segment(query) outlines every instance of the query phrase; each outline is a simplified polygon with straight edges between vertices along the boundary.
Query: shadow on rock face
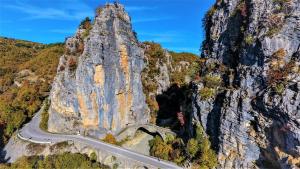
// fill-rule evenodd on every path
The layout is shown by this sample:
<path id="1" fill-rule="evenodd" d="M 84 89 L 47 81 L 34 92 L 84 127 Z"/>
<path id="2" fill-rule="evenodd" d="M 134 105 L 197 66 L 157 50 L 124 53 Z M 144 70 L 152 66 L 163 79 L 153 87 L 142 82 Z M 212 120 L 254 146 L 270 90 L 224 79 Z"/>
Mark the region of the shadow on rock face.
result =
<path id="1" fill-rule="evenodd" d="M 192 92 L 191 87 L 190 85 L 185 85 L 180 87 L 176 84 L 174 84 L 161 94 L 156 96 L 156 100 L 159 106 L 159 110 L 157 116 L 156 124 L 163 127 L 168 127 L 173 131 L 178 134 L 179 137 L 186 137 L 188 136 L 186 127 L 190 117 L 190 112 L 192 112 L 191 107 L 191 101 L 190 96 Z"/>
<path id="2" fill-rule="evenodd" d="M 5 163 L 9 161 L 9 159 L 5 159 L 6 153 L 6 151 L 4 149 L 5 144 L 3 138 L 4 140 L 4 129 L 2 125 L 0 128 L 0 136 L 1 134 L 0 143 L 0 163 Z"/>
<path id="3" fill-rule="evenodd" d="M 265 168 L 293 168 L 297 165 L 299 165 L 300 154 L 299 149 L 300 144 L 299 139 L 299 133 L 295 126 L 299 125 L 289 117 L 291 117 L 290 112 L 286 112 L 274 106 L 269 107 L 265 104 L 261 104 L 253 105 L 256 110 L 260 111 L 262 115 L 272 121 L 269 126 L 265 126 L 264 133 L 266 137 L 265 142 L 266 146 L 260 146 L 260 154 L 259 159 L 255 161 L 258 167 Z M 262 98 L 258 98 L 258 103 L 263 103 Z"/>
<path id="4" fill-rule="evenodd" d="M 2 148 L 1 147 L 0 154 L 0 163 L 6 163 L 11 159 L 9 158 L 5 158 L 6 154 L 6 151 Z"/>

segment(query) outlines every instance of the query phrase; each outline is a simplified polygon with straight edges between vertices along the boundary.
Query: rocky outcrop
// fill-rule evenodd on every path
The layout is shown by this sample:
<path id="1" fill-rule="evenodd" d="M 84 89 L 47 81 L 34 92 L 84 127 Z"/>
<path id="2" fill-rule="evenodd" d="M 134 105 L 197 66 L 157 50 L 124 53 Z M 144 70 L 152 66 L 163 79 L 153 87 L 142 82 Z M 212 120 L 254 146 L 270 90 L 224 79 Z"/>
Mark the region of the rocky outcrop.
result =
<path id="1" fill-rule="evenodd" d="M 222 76 L 223 84 L 218 89 L 214 97 L 204 100 L 201 88 L 208 86 L 203 81 L 196 84 L 193 100 L 193 119 L 201 123 L 210 137 L 213 147 L 218 152 L 219 168 L 297 168 L 300 164 L 300 70 L 299 64 L 300 56 L 300 0 L 281 0 L 271 1 L 251 0 L 247 1 L 241 0 L 225 0 L 217 2 L 208 13 L 204 21 L 206 28 L 206 39 L 203 44 L 203 50 L 202 57 L 207 58 L 206 65 L 201 71 L 202 75 L 208 74 Z"/>
<path id="2" fill-rule="evenodd" d="M 172 86 L 177 86 L 178 89 L 180 85 L 183 86 L 187 83 L 192 79 L 194 74 L 192 70 L 197 70 L 198 63 L 199 59 L 196 55 L 189 53 L 177 53 L 163 49 L 161 45 L 153 42 L 144 42 L 143 47 L 145 51 L 145 68 L 142 73 L 143 90 L 146 96 L 146 102 L 150 108 L 151 116 L 151 122 L 161 126 L 161 123 L 157 121 L 157 117 L 161 120 L 162 117 L 158 117 L 162 107 L 166 107 L 166 113 L 164 110 L 162 114 L 166 115 L 171 119 L 165 120 L 174 124 L 173 120 L 172 112 L 175 107 L 170 105 L 174 104 L 177 106 L 176 107 L 180 105 L 176 103 L 171 103 L 175 100 L 174 91 L 170 92 Z M 170 94 L 174 92 L 173 96 Z"/>
<path id="3" fill-rule="evenodd" d="M 136 38 L 132 30 L 131 21 L 123 6 L 116 3 L 114 4 L 109 4 L 102 8 L 97 9 L 97 14 L 92 24 L 88 19 L 83 22 L 73 37 L 67 39 L 66 44 L 66 54 L 61 57 L 56 78 L 50 96 L 51 100 L 51 104 L 49 112 L 49 131 L 54 132 L 64 132 L 73 133 L 78 131 L 87 130 L 99 131 L 102 129 L 110 130 L 116 132 L 123 128 L 128 124 L 147 123 L 149 118 L 149 111 L 145 101 L 141 79 L 141 72 L 144 68 L 144 52 Z"/>

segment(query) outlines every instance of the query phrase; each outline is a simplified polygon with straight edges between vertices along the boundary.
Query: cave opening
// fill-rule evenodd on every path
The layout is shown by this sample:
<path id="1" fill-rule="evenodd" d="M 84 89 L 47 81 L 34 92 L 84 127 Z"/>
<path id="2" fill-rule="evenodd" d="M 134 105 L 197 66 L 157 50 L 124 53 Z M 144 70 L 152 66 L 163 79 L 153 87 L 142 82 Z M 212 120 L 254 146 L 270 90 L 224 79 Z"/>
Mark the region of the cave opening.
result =
<path id="1" fill-rule="evenodd" d="M 161 94 L 156 96 L 156 100 L 158 104 L 159 108 L 157 115 L 156 122 L 157 125 L 163 127 L 168 127 L 180 137 L 184 138 L 188 137 L 187 131 L 186 127 L 189 122 L 188 121 L 191 109 L 191 96 L 192 92 L 190 86 L 191 85 L 186 85 L 180 86 L 177 84 L 173 84 L 165 91 Z"/>

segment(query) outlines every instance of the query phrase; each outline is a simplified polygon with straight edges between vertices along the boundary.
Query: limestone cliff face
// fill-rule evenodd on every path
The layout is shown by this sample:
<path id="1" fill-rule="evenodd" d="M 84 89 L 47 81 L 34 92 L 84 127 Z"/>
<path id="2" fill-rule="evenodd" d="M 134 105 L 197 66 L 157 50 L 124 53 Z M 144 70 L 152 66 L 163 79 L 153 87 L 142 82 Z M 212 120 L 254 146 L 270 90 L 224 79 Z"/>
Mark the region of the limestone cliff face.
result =
<path id="1" fill-rule="evenodd" d="M 83 22 L 73 37 L 67 39 L 66 44 L 66 54 L 61 57 L 56 78 L 51 93 L 51 106 L 49 112 L 49 131 L 54 132 L 74 132 L 80 129 L 90 129 L 94 130 L 105 129 L 113 131 L 117 131 L 129 124 L 146 123 L 149 118 L 149 112 L 143 92 L 141 80 L 141 72 L 144 67 L 144 52 L 136 38 L 132 30 L 130 18 L 121 5 L 117 4 L 109 4 L 102 8 L 99 8 L 93 23 L 88 22 Z"/>
<path id="2" fill-rule="evenodd" d="M 207 99 L 201 98 L 201 89 L 208 84 L 197 83 L 194 96 L 194 119 L 202 124 L 211 139 L 214 149 L 218 152 L 219 168 L 297 168 L 300 164 L 300 80 L 299 68 L 300 52 L 300 0 L 294 0 L 218 0 L 212 9 L 208 13 L 205 21 L 206 27 L 206 39 L 203 45 L 203 57 L 207 58 L 206 67 L 202 69 L 202 74 L 209 74 L 221 76 L 223 80 L 223 86 L 218 89 L 216 94 L 213 98 Z"/>

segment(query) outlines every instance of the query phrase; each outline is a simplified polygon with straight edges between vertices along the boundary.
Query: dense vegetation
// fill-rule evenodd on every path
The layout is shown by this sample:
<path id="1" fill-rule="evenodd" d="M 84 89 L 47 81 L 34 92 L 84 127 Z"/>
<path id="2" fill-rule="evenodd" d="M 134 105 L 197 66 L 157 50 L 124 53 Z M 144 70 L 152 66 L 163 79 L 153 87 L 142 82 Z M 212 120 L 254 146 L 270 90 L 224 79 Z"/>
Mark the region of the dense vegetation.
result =
<path id="1" fill-rule="evenodd" d="M 88 17 L 87 17 L 80 23 L 80 27 L 81 27 L 86 30 L 84 31 L 82 37 L 83 35 L 83 39 L 84 38 L 88 36 L 90 31 L 92 28 L 92 23 L 90 18 Z"/>
<path id="2" fill-rule="evenodd" d="M 222 84 L 222 80 L 220 76 L 216 75 L 207 74 L 201 79 L 203 84 L 204 84 L 204 88 L 203 88 L 199 90 L 199 94 L 202 100 L 207 100 L 215 96 L 217 92 L 217 90 Z"/>
<path id="3" fill-rule="evenodd" d="M 179 138 L 175 138 L 170 136 L 164 141 L 158 136 L 149 141 L 150 149 L 150 155 L 166 160 L 172 161 L 180 165 L 184 165 L 187 162 L 191 162 L 194 169 L 195 168 L 200 168 L 207 169 L 216 167 L 217 163 L 217 158 L 215 152 L 211 148 L 211 144 L 203 129 L 200 125 L 196 125 L 195 138 L 191 138 L 186 144 Z"/>
<path id="4" fill-rule="evenodd" d="M 146 101 L 151 110 L 152 122 L 156 122 L 160 126 L 160 119 L 174 119 L 170 126 L 166 124 L 162 125 L 173 130 L 179 130 L 185 123 L 185 118 L 179 118 L 185 114 L 180 110 L 188 105 L 191 90 L 190 91 L 189 81 L 201 81 L 205 87 L 202 91 L 199 91 L 202 99 L 209 99 L 215 95 L 219 86 L 221 86 L 222 81 L 221 77 L 210 74 L 204 75 L 200 79 L 200 67 L 206 61 L 193 54 L 187 53 L 166 52 L 159 44 L 151 42 L 145 42 L 145 51 L 147 59 L 145 61 L 148 65 L 144 71 L 142 77 L 143 84 L 145 93 L 147 98 Z M 212 149 L 208 138 L 205 134 L 201 126 L 195 126 L 195 138 L 189 138 L 179 135 L 175 138 L 170 135 L 164 140 L 158 136 L 149 141 L 150 151 L 150 155 L 166 160 L 172 161 L 180 165 L 184 165 L 191 161 L 194 168 L 214 168 L 217 164 L 217 160 L 216 155 Z M 157 95 L 158 84 L 155 79 L 161 73 L 160 67 L 164 66 L 167 66 L 171 84 L 168 90 L 163 92 L 162 94 Z M 209 72 L 213 72 L 210 69 Z"/>
<path id="5" fill-rule="evenodd" d="M 183 53 L 170 52 L 170 53 L 172 57 L 172 67 L 176 70 L 171 73 L 171 81 L 173 84 L 177 84 L 180 86 L 185 85 L 188 81 L 197 79 L 198 77 L 198 73 L 201 64 L 204 60 L 199 58 L 197 55 L 191 53 L 181 52 Z M 185 66 L 180 66 L 180 68 L 179 70 L 178 65 L 185 64 L 185 63 L 189 65 Z"/>
<path id="6" fill-rule="evenodd" d="M 126 142 L 130 140 L 130 137 L 128 136 L 125 138 L 121 140 L 117 141 L 117 140 L 113 134 L 110 133 L 106 134 L 106 135 L 102 141 L 107 142 L 107 143 L 116 145 L 121 146 Z"/>
<path id="7" fill-rule="evenodd" d="M 39 125 L 42 130 L 47 131 L 48 129 L 48 123 L 49 115 L 48 111 L 50 106 L 50 101 L 47 99 L 45 102 L 44 108 L 41 114 L 41 120 Z"/>
<path id="8" fill-rule="evenodd" d="M 117 144 L 117 141 L 115 137 L 113 137 L 115 136 L 110 133 L 108 133 L 102 141 L 112 144 Z"/>
<path id="9" fill-rule="evenodd" d="M 143 89 L 146 96 L 146 102 L 150 108 L 151 116 L 151 122 L 155 123 L 156 118 L 158 110 L 158 104 L 155 97 L 158 88 L 158 84 L 155 79 L 163 72 L 160 72 L 160 67 L 165 66 L 167 67 L 169 73 L 170 79 L 171 84 L 177 84 L 178 86 L 182 86 L 186 84 L 190 80 L 197 78 L 199 67 L 201 60 L 198 56 L 190 53 L 177 53 L 172 51 L 168 52 L 161 47 L 161 45 L 153 42 L 144 42 L 145 53 L 146 57 L 145 62 L 147 65 L 142 74 Z"/>
<path id="10" fill-rule="evenodd" d="M 15 163 L 7 165 L 2 164 L 0 167 L 2 169 L 76 169 L 74 168 L 81 169 L 107 169 L 110 167 L 101 164 L 95 160 L 97 159 L 96 154 L 92 153 L 90 158 L 86 155 L 81 154 L 77 153 L 74 154 L 66 152 L 66 153 L 54 155 L 50 155 L 45 157 L 41 156 L 21 157 L 23 158 L 18 159 Z"/>
<path id="11" fill-rule="evenodd" d="M 56 44 L 46 45 L 30 42 L 5 38 L 0 38 L 0 130 L 2 138 L 1 139 L 1 147 L 6 143 L 15 130 L 19 129 L 26 121 L 30 120 L 36 111 L 38 111 L 41 106 L 44 99 L 48 96 L 51 84 L 55 75 L 60 55 L 64 53 L 64 48 L 62 44 Z"/>

